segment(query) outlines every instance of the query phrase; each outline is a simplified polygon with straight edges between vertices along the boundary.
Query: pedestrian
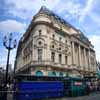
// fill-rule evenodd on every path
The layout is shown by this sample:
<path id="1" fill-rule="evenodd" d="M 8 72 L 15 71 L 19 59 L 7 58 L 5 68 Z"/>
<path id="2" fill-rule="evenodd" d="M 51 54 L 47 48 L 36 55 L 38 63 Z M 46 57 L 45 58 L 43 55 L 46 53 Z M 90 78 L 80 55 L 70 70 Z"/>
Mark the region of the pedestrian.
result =
<path id="1" fill-rule="evenodd" d="M 86 95 L 89 95 L 90 93 L 90 83 L 88 82 L 86 82 L 86 88 L 85 86 Z"/>
<path id="2" fill-rule="evenodd" d="M 2 85 L 0 85 L 0 100 L 2 100 Z"/>

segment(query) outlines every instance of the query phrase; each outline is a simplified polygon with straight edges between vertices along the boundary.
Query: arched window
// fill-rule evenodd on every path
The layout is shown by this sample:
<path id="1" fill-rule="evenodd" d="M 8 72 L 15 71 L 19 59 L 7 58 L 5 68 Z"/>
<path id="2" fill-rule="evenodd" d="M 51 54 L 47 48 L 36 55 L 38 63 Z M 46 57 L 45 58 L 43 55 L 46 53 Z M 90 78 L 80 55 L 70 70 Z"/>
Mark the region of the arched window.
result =
<path id="1" fill-rule="evenodd" d="M 41 71 L 37 71 L 36 74 L 36 76 L 43 76 L 43 72 Z"/>

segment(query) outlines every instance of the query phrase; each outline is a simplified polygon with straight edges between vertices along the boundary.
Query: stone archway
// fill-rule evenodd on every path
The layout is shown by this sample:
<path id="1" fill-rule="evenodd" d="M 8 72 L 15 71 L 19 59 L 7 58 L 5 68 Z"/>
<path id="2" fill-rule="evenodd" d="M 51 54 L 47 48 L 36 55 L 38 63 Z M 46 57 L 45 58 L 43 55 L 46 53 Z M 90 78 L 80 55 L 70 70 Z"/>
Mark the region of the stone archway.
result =
<path id="1" fill-rule="evenodd" d="M 36 76 L 43 76 L 43 72 L 41 71 L 36 71 Z"/>

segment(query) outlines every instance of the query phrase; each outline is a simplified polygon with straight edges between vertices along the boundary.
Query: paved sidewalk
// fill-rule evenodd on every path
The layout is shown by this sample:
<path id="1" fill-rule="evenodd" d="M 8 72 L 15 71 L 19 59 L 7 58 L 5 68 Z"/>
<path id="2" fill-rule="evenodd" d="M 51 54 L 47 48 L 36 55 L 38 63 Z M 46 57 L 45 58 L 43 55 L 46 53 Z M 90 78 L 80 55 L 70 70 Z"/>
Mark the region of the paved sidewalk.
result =
<path id="1" fill-rule="evenodd" d="M 97 93 L 93 93 L 87 96 L 74 97 L 69 97 L 61 98 L 51 99 L 47 99 L 50 100 L 100 100 L 100 93 L 95 94 Z"/>
<path id="2" fill-rule="evenodd" d="M 96 93 L 91 93 L 90 95 L 77 97 L 68 97 L 60 98 L 56 98 L 52 99 L 54 98 L 50 99 L 41 99 L 44 100 L 100 100 L 100 92 Z M 12 95 L 10 92 L 8 95 L 8 100 L 13 100 Z"/>

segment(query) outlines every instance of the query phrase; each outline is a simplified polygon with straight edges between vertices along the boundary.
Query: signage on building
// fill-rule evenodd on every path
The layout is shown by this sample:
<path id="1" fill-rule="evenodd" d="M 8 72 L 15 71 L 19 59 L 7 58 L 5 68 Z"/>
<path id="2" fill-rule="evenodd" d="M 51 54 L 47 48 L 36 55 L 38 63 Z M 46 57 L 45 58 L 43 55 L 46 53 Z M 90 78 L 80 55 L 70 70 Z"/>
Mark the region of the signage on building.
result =
<path id="1" fill-rule="evenodd" d="M 82 85 L 82 82 L 75 82 L 74 85 L 78 86 Z"/>

